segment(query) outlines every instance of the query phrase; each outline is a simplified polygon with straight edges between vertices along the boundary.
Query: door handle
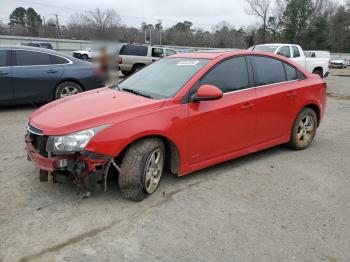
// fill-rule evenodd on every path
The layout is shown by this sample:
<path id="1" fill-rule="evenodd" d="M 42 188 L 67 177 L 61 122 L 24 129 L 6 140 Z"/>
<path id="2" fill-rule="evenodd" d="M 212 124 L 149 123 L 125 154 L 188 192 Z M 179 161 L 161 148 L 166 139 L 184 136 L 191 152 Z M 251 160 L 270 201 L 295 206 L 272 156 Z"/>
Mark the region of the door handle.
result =
<path id="1" fill-rule="evenodd" d="M 288 98 L 292 98 L 296 97 L 297 94 L 294 90 L 293 92 L 289 92 L 287 95 Z"/>
<path id="2" fill-rule="evenodd" d="M 45 72 L 50 73 L 57 73 L 58 71 L 59 70 L 50 69 Z"/>
<path id="3" fill-rule="evenodd" d="M 244 110 L 242 111 L 247 110 L 248 110 L 254 107 L 254 104 L 250 103 L 246 103 L 241 106 L 241 110 Z"/>
<path id="4" fill-rule="evenodd" d="M 9 73 L 8 72 L 0 71 L 0 75 L 8 75 Z"/>

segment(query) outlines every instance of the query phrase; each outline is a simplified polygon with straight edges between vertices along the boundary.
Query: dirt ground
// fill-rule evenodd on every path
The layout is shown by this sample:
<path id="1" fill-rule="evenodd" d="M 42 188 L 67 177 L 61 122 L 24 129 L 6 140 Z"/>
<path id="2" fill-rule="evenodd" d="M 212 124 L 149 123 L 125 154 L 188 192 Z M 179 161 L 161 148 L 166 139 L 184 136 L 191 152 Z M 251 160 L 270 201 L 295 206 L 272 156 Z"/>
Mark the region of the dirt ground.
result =
<path id="1" fill-rule="evenodd" d="M 334 69 L 327 81 L 329 85 L 329 95 L 325 119 L 318 131 L 315 141 L 308 150 L 296 152 L 280 146 L 234 160 L 179 178 L 166 173 L 157 192 L 141 203 L 122 200 L 115 182 L 110 182 L 108 192 L 86 199 L 82 199 L 84 190 L 69 184 L 39 183 L 38 170 L 27 160 L 23 142 L 24 126 L 29 114 L 35 109 L 31 106 L 0 107 L 0 261 L 269 261 L 327 261 L 331 262 L 350 261 L 350 70 Z"/>

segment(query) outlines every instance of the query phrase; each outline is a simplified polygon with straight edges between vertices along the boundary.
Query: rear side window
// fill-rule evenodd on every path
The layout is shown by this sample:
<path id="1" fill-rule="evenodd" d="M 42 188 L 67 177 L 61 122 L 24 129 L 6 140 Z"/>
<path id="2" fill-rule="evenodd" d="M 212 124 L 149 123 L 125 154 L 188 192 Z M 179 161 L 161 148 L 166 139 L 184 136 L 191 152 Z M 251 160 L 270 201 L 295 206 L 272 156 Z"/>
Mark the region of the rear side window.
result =
<path id="1" fill-rule="evenodd" d="M 50 57 L 51 64 L 66 64 L 70 62 L 66 59 L 65 58 L 53 55 L 49 55 Z"/>
<path id="2" fill-rule="evenodd" d="M 284 64 L 284 65 L 286 73 L 287 81 L 297 80 L 298 79 L 298 75 L 297 70 L 293 67 L 285 63 Z"/>
<path id="3" fill-rule="evenodd" d="M 289 46 L 282 46 L 277 53 L 278 54 L 283 56 L 289 58 L 291 57 L 290 50 Z"/>
<path id="4" fill-rule="evenodd" d="M 261 56 L 251 56 L 252 61 L 253 65 L 253 69 L 256 83 L 257 86 L 267 85 L 286 81 L 286 76 L 283 64 L 283 62 L 279 61 L 279 60 L 267 57 Z"/>
<path id="5" fill-rule="evenodd" d="M 248 74 L 246 61 L 244 57 L 237 57 L 228 59 L 219 64 L 202 78 L 200 82 L 201 85 L 205 84 L 209 84 L 214 85 L 221 89 L 223 93 L 225 93 L 237 90 L 243 89 L 248 87 Z"/>
<path id="6" fill-rule="evenodd" d="M 40 65 L 47 65 L 51 64 L 50 58 L 49 54 L 45 53 L 37 52 L 22 50 L 16 50 L 15 53 L 15 62 L 14 64 L 18 66 Z"/>
<path id="7" fill-rule="evenodd" d="M 0 50 L 0 67 L 3 67 L 8 66 L 8 51 L 6 50 Z"/>
<path id="8" fill-rule="evenodd" d="M 300 57 L 300 52 L 298 47 L 294 46 L 292 46 L 293 53 L 293 57 L 295 58 Z"/>
<path id="9" fill-rule="evenodd" d="M 148 48 L 147 46 L 143 46 L 129 45 L 125 45 L 121 48 L 120 53 L 120 55 L 125 55 L 142 56 L 147 56 Z"/>

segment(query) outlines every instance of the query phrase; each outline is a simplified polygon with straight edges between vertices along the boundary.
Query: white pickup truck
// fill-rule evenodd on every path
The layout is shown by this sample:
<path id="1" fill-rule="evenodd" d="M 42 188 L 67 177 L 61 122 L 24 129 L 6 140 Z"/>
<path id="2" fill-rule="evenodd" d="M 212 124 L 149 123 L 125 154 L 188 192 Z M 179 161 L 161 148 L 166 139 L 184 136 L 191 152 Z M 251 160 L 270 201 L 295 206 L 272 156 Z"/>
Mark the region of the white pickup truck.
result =
<path id="1" fill-rule="evenodd" d="M 268 52 L 281 55 L 286 57 L 301 65 L 307 69 L 308 71 L 313 73 L 318 74 L 322 77 L 327 77 L 329 73 L 329 66 L 330 58 L 307 58 L 304 53 L 303 49 L 299 45 L 291 44 L 263 44 L 257 45 L 248 49 L 253 50 L 265 52 Z"/>
<path id="2" fill-rule="evenodd" d="M 128 76 L 129 74 L 133 73 L 150 64 L 160 59 L 178 53 L 173 49 L 160 46 L 156 46 L 134 45 L 129 44 L 122 46 L 119 53 L 118 62 L 120 71 L 122 72 L 124 76 Z"/>

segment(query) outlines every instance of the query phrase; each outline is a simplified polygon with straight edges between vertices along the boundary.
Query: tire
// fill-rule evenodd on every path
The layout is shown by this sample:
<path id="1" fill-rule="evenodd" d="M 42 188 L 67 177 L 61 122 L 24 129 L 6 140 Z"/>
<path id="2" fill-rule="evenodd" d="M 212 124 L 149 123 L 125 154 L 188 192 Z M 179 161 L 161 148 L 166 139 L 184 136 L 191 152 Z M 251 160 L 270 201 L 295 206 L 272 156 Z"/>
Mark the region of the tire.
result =
<path id="1" fill-rule="evenodd" d="M 164 170 L 165 160 L 165 147 L 162 141 L 157 138 L 151 138 L 149 139 L 143 139 L 132 144 L 127 151 L 122 161 L 121 168 L 119 175 L 119 187 L 121 191 L 121 196 L 126 199 L 140 202 L 154 192 L 157 188 Z M 156 164 L 156 160 L 158 157 L 158 164 Z"/>
<path id="2" fill-rule="evenodd" d="M 321 70 L 316 69 L 316 70 L 313 71 L 313 74 L 317 74 L 322 78 L 323 78 L 323 74 Z"/>
<path id="3" fill-rule="evenodd" d="M 130 75 L 132 73 L 128 71 L 121 71 L 124 76 L 126 77 Z"/>
<path id="4" fill-rule="evenodd" d="M 83 92 L 83 90 L 81 86 L 75 82 L 69 81 L 65 81 L 58 85 L 55 91 L 55 97 L 54 95 L 55 100 L 63 98 L 67 96 L 69 96 Z"/>
<path id="5" fill-rule="evenodd" d="M 88 60 L 88 56 L 85 54 L 84 53 L 81 57 L 81 59 L 85 61 Z"/>
<path id="6" fill-rule="evenodd" d="M 312 142 L 315 136 L 318 124 L 317 116 L 314 110 L 310 108 L 304 108 L 298 115 L 294 122 L 292 129 L 291 138 L 288 144 L 289 147 L 295 150 L 302 150 L 308 148 Z"/>
<path id="7" fill-rule="evenodd" d="M 137 64 L 135 65 L 134 65 L 132 69 L 132 73 L 134 73 L 142 69 L 145 65 Z"/>

